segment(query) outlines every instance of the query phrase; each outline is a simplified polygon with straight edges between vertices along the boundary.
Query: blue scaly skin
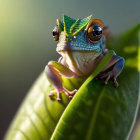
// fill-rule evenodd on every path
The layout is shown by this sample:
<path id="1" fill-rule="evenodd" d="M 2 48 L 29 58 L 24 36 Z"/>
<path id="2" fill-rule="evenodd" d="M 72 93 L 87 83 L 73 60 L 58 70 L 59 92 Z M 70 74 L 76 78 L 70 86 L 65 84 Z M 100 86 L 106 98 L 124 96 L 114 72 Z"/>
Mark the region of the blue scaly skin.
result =
<path id="1" fill-rule="evenodd" d="M 68 78 L 73 78 L 71 77 L 77 78 L 81 76 L 89 76 L 96 68 L 106 53 L 110 51 L 105 47 L 105 39 L 108 35 L 109 31 L 108 28 L 104 28 L 104 25 L 102 21 L 97 19 L 91 19 L 92 15 L 84 19 L 79 19 L 75 20 L 67 16 L 63 15 L 63 22 L 57 19 L 56 24 L 56 26 L 53 31 L 53 35 L 54 39 L 57 43 L 57 47 L 56 50 L 62 57 L 57 61 L 59 62 L 52 61 L 51 60 L 45 68 L 45 69 L 47 77 L 55 88 L 55 90 L 51 91 L 49 95 L 51 98 L 56 92 L 57 94 L 57 101 L 61 101 L 60 93 L 63 92 L 70 98 L 77 92 L 77 90 L 69 91 L 65 88 L 62 85 L 61 79 L 61 75 L 62 75 Z M 121 72 L 123 68 L 124 64 L 124 59 L 121 57 L 116 55 L 115 51 L 113 56 L 109 62 L 104 68 L 102 71 L 102 73 L 97 76 L 101 78 L 106 78 L 105 83 L 106 85 L 111 77 L 112 78 L 113 78 L 116 89 L 119 85 L 116 79 L 117 77 Z M 111 67 L 113 67 L 112 71 L 107 72 L 103 72 L 106 70 Z"/>

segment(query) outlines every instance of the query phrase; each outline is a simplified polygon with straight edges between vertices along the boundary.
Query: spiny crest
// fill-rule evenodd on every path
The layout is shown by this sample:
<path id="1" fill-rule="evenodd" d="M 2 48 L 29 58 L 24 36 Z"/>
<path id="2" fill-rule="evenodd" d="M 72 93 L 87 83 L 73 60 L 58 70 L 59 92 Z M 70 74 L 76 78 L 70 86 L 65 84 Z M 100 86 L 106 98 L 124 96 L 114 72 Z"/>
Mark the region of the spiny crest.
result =
<path id="1" fill-rule="evenodd" d="M 87 25 L 90 20 L 92 16 L 91 14 L 90 16 L 83 19 L 78 19 L 76 20 L 69 17 L 65 15 L 63 15 L 63 24 L 66 37 L 67 36 L 73 36 L 77 34 L 79 32 Z"/>

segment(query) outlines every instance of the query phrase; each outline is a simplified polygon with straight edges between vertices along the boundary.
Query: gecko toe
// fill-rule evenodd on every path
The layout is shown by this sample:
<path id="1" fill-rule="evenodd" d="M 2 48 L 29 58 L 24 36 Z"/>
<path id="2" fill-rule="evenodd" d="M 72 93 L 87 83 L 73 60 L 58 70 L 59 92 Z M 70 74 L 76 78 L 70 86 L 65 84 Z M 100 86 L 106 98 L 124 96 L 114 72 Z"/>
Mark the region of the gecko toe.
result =
<path id="1" fill-rule="evenodd" d="M 107 85 L 109 80 L 112 78 L 113 78 L 114 82 L 114 86 L 117 88 L 119 85 L 116 79 L 116 76 L 113 71 L 109 71 L 111 72 L 103 73 L 99 75 L 100 79 L 102 79 L 106 78 L 105 83 L 104 81 L 105 85 Z"/>
<path id="2" fill-rule="evenodd" d="M 53 94 L 51 93 L 48 95 L 51 99 L 53 96 Z"/>
<path id="3" fill-rule="evenodd" d="M 57 98 L 57 101 L 60 102 L 61 102 L 61 98 Z"/>
<path id="4" fill-rule="evenodd" d="M 109 80 L 111 77 L 112 76 L 108 75 L 105 81 L 105 85 L 107 85 Z"/>
<path id="5" fill-rule="evenodd" d="M 119 85 L 115 77 L 114 80 L 114 85 L 117 89 Z"/>
<path id="6" fill-rule="evenodd" d="M 76 89 L 72 91 L 67 90 L 67 89 L 64 88 L 60 90 L 58 89 L 57 89 L 50 91 L 50 94 L 48 95 L 51 99 L 53 97 L 56 92 L 57 94 L 57 99 L 56 99 L 59 103 L 61 100 L 61 92 L 64 92 L 66 96 L 70 99 L 72 99 L 75 94 L 77 91 Z"/>
<path id="7" fill-rule="evenodd" d="M 74 97 L 70 95 L 69 98 L 70 100 Z"/>

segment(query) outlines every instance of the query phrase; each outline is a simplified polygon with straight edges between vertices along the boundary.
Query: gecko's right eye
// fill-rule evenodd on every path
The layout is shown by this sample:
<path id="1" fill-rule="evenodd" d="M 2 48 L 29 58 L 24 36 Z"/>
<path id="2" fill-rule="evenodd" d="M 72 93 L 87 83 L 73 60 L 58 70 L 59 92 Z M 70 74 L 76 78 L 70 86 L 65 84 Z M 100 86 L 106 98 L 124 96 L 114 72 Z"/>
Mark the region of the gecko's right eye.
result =
<path id="1" fill-rule="evenodd" d="M 57 28 L 57 26 L 53 29 L 52 33 L 54 40 L 57 41 L 59 40 L 59 32 Z"/>
<path id="2" fill-rule="evenodd" d="M 56 21 L 56 25 L 53 30 L 52 33 L 54 40 L 57 41 L 59 40 L 60 28 L 60 20 L 58 18 Z"/>

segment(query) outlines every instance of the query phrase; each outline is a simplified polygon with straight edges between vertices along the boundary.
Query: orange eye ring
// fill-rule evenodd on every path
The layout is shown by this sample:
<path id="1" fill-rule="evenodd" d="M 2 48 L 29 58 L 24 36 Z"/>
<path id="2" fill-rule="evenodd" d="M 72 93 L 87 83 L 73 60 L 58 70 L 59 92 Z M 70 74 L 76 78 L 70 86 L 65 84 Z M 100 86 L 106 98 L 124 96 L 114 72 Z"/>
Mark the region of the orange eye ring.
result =
<path id="1" fill-rule="evenodd" d="M 94 41 L 98 41 L 102 36 L 102 30 L 104 26 L 104 25 L 102 21 L 97 19 L 95 19 L 91 20 L 91 21 L 87 26 L 85 30 L 87 31 L 87 35 L 89 39 L 89 40 Z"/>
<path id="2" fill-rule="evenodd" d="M 85 30 L 87 31 L 90 26 L 95 25 L 95 24 L 99 26 L 100 26 L 103 30 L 104 26 L 103 22 L 99 19 L 94 19 L 90 21 L 87 26 Z"/>

